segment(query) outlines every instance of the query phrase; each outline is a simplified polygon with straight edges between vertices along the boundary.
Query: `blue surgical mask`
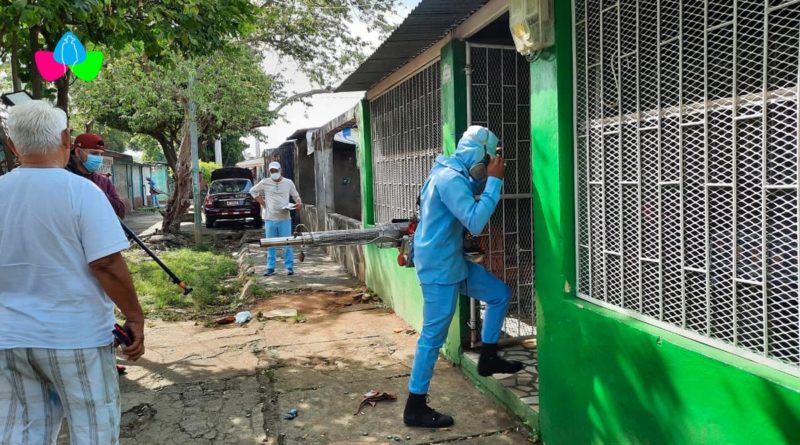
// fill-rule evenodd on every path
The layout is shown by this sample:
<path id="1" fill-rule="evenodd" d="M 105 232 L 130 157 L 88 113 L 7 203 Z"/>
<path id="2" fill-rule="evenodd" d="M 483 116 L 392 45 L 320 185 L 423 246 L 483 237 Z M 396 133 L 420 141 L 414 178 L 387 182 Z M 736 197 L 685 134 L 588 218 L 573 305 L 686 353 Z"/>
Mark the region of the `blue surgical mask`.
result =
<path id="1" fill-rule="evenodd" d="M 93 154 L 89 154 L 87 157 L 87 160 L 82 162 L 85 169 L 90 172 L 95 172 L 100 169 L 103 163 L 102 156 Z"/>
<path id="2" fill-rule="evenodd" d="M 281 174 L 278 172 L 274 172 L 276 173 L 271 173 L 270 176 L 272 180 L 277 181 L 281 178 Z"/>

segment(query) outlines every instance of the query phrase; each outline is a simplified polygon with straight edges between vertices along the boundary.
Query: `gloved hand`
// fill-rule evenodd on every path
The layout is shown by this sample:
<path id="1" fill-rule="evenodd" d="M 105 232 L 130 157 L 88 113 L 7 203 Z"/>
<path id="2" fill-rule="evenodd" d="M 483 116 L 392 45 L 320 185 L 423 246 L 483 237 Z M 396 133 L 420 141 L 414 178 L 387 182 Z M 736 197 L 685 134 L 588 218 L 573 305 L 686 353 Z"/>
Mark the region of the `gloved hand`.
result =
<path id="1" fill-rule="evenodd" d="M 505 164 L 501 155 L 499 154 L 491 159 L 487 168 L 487 172 L 489 176 L 492 176 L 501 179 L 505 178 L 504 177 Z"/>

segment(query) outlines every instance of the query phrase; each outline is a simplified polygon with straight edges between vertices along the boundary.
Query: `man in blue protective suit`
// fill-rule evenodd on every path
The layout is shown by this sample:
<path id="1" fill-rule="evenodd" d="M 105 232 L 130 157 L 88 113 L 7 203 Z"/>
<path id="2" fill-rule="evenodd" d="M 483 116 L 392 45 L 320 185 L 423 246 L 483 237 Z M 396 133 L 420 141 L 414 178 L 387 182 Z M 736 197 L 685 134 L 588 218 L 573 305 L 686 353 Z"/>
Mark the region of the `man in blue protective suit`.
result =
<path id="1" fill-rule="evenodd" d="M 433 428 L 446 427 L 455 423 L 451 416 L 437 412 L 427 405 L 427 394 L 438 353 L 444 342 L 454 313 L 459 292 L 487 303 L 482 332 L 483 345 L 478 366 L 479 375 L 487 376 L 497 373 L 514 373 L 524 368 L 520 362 L 507 361 L 497 355 L 497 345 L 511 293 L 509 287 L 481 266 L 464 260 L 464 228 L 476 235 L 481 233 L 499 202 L 504 173 L 504 161 L 497 151 L 498 137 L 483 126 L 470 126 L 461 138 L 454 156 L 439 156 L 420 193 L 420 220 L 414 236 L 414 261 L 424 296 L 423 325 L 415 355 L 409 386 L 409 395 L 404 412 L 404 422 L 407 426 Z M 475 195 L 483 185 L 483 191 L 477 199 Z"/>

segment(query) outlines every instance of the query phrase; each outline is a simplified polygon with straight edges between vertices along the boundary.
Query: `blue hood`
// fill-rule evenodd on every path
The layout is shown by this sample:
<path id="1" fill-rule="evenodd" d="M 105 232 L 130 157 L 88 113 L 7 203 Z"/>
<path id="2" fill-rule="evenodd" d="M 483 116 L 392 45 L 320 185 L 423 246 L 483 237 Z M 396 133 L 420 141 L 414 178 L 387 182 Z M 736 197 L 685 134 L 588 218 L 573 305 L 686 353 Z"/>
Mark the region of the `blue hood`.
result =
<path id="1" fill-rule="evenodd" d="M 486 128 L 481 126 L 471 126 L 465 131 L 458 144 L 454 158 L 461 164 L 463 171 L 467 172 L 469 168 L 481 161 L 487 152 L 492 157 L 496 155 L 496 150 L 499 140 L 495 134 Z"/>

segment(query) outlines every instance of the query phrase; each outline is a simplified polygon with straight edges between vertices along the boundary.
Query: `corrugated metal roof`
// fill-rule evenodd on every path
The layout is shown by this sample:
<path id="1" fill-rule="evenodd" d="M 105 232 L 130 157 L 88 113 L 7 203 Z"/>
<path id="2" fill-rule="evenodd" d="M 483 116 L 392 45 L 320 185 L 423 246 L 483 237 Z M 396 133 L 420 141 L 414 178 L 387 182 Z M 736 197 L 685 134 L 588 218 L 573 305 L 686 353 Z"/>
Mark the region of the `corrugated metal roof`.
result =
<path id="1" fill-rule="evenodd" d="M 488 2 L 488 0 L 422 0 L 418 5 L 380 47 L 347 78 L 337 87 L 336 92 L 359 91 L 367 90 L 433 45 L 459 24 Z"/>

